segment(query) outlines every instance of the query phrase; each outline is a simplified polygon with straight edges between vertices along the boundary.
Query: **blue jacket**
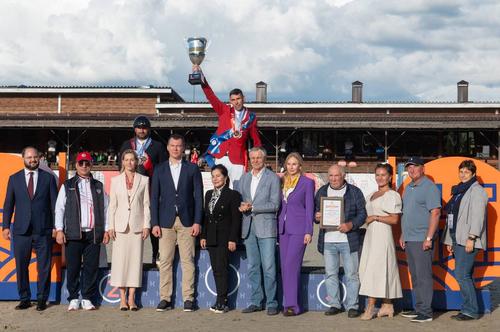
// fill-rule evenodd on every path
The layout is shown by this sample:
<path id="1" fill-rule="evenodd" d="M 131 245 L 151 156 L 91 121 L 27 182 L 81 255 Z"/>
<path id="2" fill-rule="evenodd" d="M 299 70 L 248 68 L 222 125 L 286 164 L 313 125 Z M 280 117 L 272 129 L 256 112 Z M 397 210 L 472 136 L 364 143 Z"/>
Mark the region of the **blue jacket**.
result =
<path id="1" fill-rule="evenodd" d="M 363 194 L 360 189 L 353 185 L 346 183 L 347 187 L 344 197 L 344 214 L 346 222 L 352 222 L 353 228 L 347 234 L 348 241 L 350 249 L 350 252 L 354 252 L 359 251 L 360 245 L 360 228 L 365 222 L 367 216 L 366 207 L 366 203 Z M 320 212 L 320 205 L 321 197 L 327 197 L 327 192 L 329 184 L 326 184 L 317 191 L 315 198 L 315 212 Z M 324 248 L 324 242 L 325 230 L 321 229 L 319 234 L 317 247 L 319 252 L 323 254 Z"/>
<path id="2" fill-rule="evenodd" d="M 177 191 L 175 188 L 170 168 L 168 160 L 156 166 L 151 183 L 151 227 L 158 226 L 165 228 L 170 228 L 174 225 L 176 214 L 176 206 L 182 224 L 186 227 L 191 227 L 194 223 L 201 224 L 203 216 L 203 187 L 201 173 L 198 167 L 194 164 L 183 160 L 182 162 Z"/>
<path id="3" fill-rule="evenodd" d="M 13 235 L 23 235 L 27 233 L 31 224 L 33 229 L 41 232 L 41 234 L 50 234 L 54 228 L 54 213 L 57 196 L 57 185 L 53 175 L 38 168 L 38 178 L 34 196 L 32 200 L 29 198 L 25 176 L 24 169 L 8 177 L 9 179 L 3 209 L 3 219 L 2 228 L 5 229 L 10 227 L 12 217 L 15 207 L 15 212 L 13 230 Z"/>

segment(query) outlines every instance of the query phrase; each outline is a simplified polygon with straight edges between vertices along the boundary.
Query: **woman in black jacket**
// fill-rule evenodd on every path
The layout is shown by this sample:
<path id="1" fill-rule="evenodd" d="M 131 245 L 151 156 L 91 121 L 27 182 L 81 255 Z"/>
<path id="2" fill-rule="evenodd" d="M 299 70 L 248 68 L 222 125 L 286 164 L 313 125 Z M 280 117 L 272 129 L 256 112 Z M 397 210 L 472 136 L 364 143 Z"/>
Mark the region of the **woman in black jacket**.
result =
<path id="1" fill-rule="evenodd" d="M 240 233 L 241 223 L 241 214 L 238 209 L 241 202 L 241 197 L 238 192 L 229 188 L 229 181 L 227 168 L 222 165 L 217 165 L 213 167 L 211 172 L 214 189 L 207 191 L 205 198 L 205 213 L 202 230 L 200 245 L 203 249 L 208 249 L 217 291 L 217 300 L 210 310 L 216 313 L 226 313 L 229 309 L 227 304 L 228 288 L 228 277 L 229 253 L 236 251 L 236 243 Z"/>

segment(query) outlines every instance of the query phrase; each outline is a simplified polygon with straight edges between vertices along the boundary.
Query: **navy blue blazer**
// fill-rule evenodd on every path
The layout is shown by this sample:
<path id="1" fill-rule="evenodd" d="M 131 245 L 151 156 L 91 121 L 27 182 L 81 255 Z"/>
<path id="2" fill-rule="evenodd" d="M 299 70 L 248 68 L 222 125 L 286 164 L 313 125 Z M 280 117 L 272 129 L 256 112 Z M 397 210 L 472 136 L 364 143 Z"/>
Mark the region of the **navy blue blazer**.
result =
<path id="1" fill-rule="evenodd" d="M 38 168 L 38 178 L 34 196 L 32 200 L 29 197 L 25 176 L 24 169 L 8 177 L 9 178 L 4 205 L 2 229 L 10 228 L 13 213 L 15 207 L 15 213 L 13 229 L 13 235 L 25 235 L 29 230 L 30 224 L 33 224 L 33 228 L 39 230 L 44 234 L 50 234 L 54 228 L 55 206 L 57 195 L 57 185 L 53 175 Z"/>
<path id="2" fill-rule="evenodd" d="M 155 167 L 151 185 L 151 227 L 158 226 L 165 228 L 170 228 L 174 225 L 176 214 L 176 206 L 182 224 L 186 227 L 191 227 L 194 223 L 201 224 L 203 216 L 203 186 L 201 173 L 197 165 L 183 160 L 177 190 L 175 188 L 168 160 Z"/>

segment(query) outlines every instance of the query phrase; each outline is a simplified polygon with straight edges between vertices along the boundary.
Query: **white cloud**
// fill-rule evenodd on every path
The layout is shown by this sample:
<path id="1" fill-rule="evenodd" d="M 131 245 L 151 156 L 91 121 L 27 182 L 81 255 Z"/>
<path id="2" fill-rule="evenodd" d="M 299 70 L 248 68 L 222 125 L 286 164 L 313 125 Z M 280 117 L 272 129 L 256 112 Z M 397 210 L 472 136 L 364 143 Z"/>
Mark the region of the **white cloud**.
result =
<path id="1" fill-rule="evenodd" d="M 205 36 L 212 41 L 203 68 L 215 90 L 225 98 L 228 90 L 236 86 L 243 88 L 252 99 L 256 82 L 262 80 L 269 84 L 269 98 L 283 100 L 350 100 L 350 82 L 357 80 L 365 82 L 364 98 L 374 100 L 424 99 L 431 100 L 456 100 L 456 82 L 463 79 L 470 81 L 470 99 L 498 100 L 500 87 L 500 32 L 497 21 L 500 16 L 499 1 L 435 0 L 384 1 L 368 0 L 244 0 L 240 1 L 218 0 L 211 1 L 193 0 L 117 0 L 113 1 L 83 0 L 22 1 L 5 0 L 0 3 L 0 34 L 0 60 L 1 84 L 124 85 L 170 85 L 188 99 L 193 91 L 186 79 L 191 67 L 183 38 L 191 36 Z"/>

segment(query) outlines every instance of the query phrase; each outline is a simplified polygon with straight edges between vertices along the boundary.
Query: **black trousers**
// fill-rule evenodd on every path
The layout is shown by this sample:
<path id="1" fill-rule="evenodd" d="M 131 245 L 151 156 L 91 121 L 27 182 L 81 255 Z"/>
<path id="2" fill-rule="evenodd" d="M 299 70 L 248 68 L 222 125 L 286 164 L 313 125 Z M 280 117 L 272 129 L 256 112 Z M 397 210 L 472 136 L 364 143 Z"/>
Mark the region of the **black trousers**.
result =
<path id="1" fill-rule="evenodd" d="M 159 249 L 159 238 L 158 238 L 154 236 L 150 236 L 150 239 L 152 247 L 152 264 L 156 264 L 156 260 L 158 259 Z"/>
<path id="2" fill-rule="evenodd" d="M 207 247 L 209 252 L 210 260 L 215 281 L 217 294 L 217 304 L 226 304 L 228 295 L 228 281 L 229 253 L 227 241 L 223 243 L 225 244 L 221 245 Z"/>
<path id="3" fill-rule="evenodd" d="M 83 299 L 90 300 L 94 298 L 96 294 L 100 251 L 100 244 L 94 244 L 94 238 L 93 231 L 89 232 L 82 232 L 82 240 L 68 240 L 65 247 L 67 274 L 66 273 L 67 283 L 67 287 L 69 294 L 68 301 L 79 298 L 80 290 Z"/>
<path id="4" fill-rule="evenodd" d="M 50 276 L 53 238 L 51 234 L 30 234 L 28 235 L 14 235 L 13 238 L 14 253 L 16 265 L 16 273 L 18 290 L 19 296 L 21 301 L 30 301 L 31 295 L 29 277 L 29 266 L 31 258 L 32 250 L 36 252 L 38 281 L 37 282 L 37 300 L 46 301 L 48 298 L 50 290 Z"/>

